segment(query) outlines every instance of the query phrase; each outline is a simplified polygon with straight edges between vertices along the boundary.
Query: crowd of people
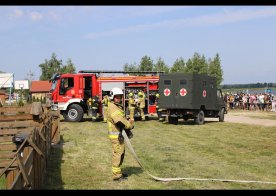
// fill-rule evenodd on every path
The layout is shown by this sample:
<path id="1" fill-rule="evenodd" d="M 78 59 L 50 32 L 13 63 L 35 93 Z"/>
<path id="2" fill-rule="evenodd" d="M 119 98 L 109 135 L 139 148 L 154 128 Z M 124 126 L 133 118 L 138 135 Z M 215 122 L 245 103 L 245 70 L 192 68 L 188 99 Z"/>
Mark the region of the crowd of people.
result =
<path id="1" fill-rule="evenodd" d="M 230 93 L 225 93 L 224 96 L 224 100 L 227 104 L 227 110 L 230 109 L 238 109 L 254 111 L 271 111 L 276 112 L 276 108 L 275 107 L 276 103 L 276 99 L 275 99 L 273 94 L 271 93 L 259 93 L 247 94 L 240 92 L 242 93 L 234 93 L 236 94 Z"/>

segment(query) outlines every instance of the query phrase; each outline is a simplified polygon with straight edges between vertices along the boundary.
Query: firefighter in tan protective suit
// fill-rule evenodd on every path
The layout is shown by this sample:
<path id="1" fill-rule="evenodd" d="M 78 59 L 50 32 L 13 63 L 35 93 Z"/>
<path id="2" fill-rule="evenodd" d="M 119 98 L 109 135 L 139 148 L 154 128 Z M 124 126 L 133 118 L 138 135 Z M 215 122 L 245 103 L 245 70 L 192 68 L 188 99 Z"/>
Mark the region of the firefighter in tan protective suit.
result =
<path id="1" fill-rule="evenodd" d="M 115 181 L 126 180 L 128 175 L 124 173 L 122 173 L 120 166 L 122 165 L 124 158 L 125 150 L 124 139 L 122 135 L 122 133 L 123 129 L 124 129 L 130 139 L 132 136 L 132 134 L 130 130 L 134 128 L 133 123 L 133 122 L 126 119 L 122 104 L 122 100 L 123 92 L 120 88 L 114 87 L 110 92 L 110 100 L 107 111 L 107 120 L 109 136 L 110 139 L 112 144 L 112 166 L 113 180 Z"/>
<path id="2" fill-rule="evenodd" d="M 106 123 L 107 121 L 107 110 L 109 102 L 109 98 L 108 95 L 105 95 L 102 100 L 101 102 L 103 107 L 103 113 L 104 117 L 103 122 Z"/>
<path id="3" fill-rule="evenodd" d="M 144 121 L 145 119 L 144 109 L 145 107 L 145 95 L 143 91 L 140 91 L 138 94 L 138 108 L 141 115 L 142 120 Z"/>
<path id="4" fill-rule="evenodd" d="M 132 92 L 130 92 L 129 95 L 129 108 L 128 106 L 129 110 L 129 113 L 130 115 L 129 114 L 130 120 L 134 122 L 134 114 L 136 106 L 134 96 Z"/>

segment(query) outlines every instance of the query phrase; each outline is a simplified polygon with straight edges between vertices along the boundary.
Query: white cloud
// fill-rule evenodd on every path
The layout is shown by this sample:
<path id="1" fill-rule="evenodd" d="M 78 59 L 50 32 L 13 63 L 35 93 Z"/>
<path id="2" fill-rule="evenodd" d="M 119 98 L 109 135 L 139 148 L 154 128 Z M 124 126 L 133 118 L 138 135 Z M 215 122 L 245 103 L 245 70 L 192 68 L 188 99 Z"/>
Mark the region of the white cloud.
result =
<path id="1" fill-rule="evenodd" d="M 270 7 L 266 8 L 257 10 L 251 10 L 225 11 L 222 13 L 218 13 L 190 18 L 179 19 L 173 20 L 166 20 L 159 22 L 131 26 L 124 28 L 113 29 L 108 31 L 90 33 L 84 36 L 85 38 L 94 39 L 101 37 L 119 35 L 126 34 L 132 32 L 136 32 L 155 29 L 160 28 L 182 28 L 186 26 L 199 26 L 218 25 L 249 20 L 261 18 L 265 17 L 276 16 L 276 7 Z"/>
<path id="2" fill-rule="evenodd" d="M 41 13 L 37 12 L 30 12 L 29 17 L 30 15 L 30 19 L 35 21 L 40 20 L 44 19 L 43 18 L 43 15 Z"/>
<path id="3" fill-rule="evenodd" d="M 10 18 L 14 19 L 23 17 L 24 15 L 24 14 L 23 10 L 17 9 L 13 10 L 14 11 L 10 14 Z"/>
<path id="4" fill-rule="evenodd" d="M 49 14 L 50 18 L 54 20 L 54 21 L 58 21 L 60 18 L 60 17 L 56 12 L 52 11 L 50 11 Z"/>
<path id="5" fill-rule="evenodd" d="M 224 13 L 213 14 L 211 15 L 203 16 L 189 20 L 195 25 L 207 25 L 220 24 L 224 24 L 228 23 L 237 22 L 255 19 L 265 17 L 275 16 L 276 14 L 276 7 L 268 7 L 270 8 L 266 8 L 259 10 L 249 10 L 229 11 L 224 11 Z"/>
<path id="6" fill-rule="evenodd" d="M 192 7 L 184 6 L 137 6 L 133 6 L 131 7 L 127 7 L 125 11 L 125 13 L 121 13 L 125 15 L 126 14 L 132 16 L 143 16 L 156 15 L 165 13 L 170 12 L 172 12 L 185 9 L 187 8 L 191 8 Z"/>

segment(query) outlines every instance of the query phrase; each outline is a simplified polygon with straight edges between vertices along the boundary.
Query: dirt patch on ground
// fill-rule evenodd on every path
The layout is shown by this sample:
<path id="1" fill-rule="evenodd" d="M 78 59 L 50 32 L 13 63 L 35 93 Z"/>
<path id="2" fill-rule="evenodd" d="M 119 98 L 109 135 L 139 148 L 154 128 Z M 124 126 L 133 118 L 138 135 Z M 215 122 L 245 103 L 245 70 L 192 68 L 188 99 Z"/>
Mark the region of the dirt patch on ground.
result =
<path id="1" fill-rule="evenodd" d="M 258 125 L 267 126 L 276 126 L 276 120 L 270 119 L 264 119 L 268 116 L 275 115 L 276 117 L 276 112 L 263 112 L 249 111 L 233 112 L 229 111 L 228 114 L 225 115 L 225 122 L 241 123 Z M 261 118 L 258 118 L 259 117 Z"/>

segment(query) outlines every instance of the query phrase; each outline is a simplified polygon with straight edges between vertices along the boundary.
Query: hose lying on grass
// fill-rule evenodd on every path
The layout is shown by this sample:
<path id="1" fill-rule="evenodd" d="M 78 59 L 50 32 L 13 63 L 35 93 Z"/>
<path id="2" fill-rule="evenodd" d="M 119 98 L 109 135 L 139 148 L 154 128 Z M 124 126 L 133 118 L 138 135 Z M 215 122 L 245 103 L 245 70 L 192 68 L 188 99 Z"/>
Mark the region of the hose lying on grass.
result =
<path id="1" fill-rule="evenodd" d="M 127 135 L 124 130 L 123 130 L 122 134 L 127 145 L 127 146 L 138 163 L 141 167 L 143 169 L 147 172 L 146 173 L 154 179 L 158 181 L 168 182 L 169 181 L 175 181 L 186 180 L 203 181 L 213 181 L 230 182 L 247 183 L 254 183 L 271 184 L 276 184 L 276 182 L 262 181 L 255 181 L 239 180 L 235 180 L 221 179 L 217 179 L 205 178 L 207 179 L 201 178 L 160 178 L 155 176 L 151 174 L 143 167 L 134 150 Z"/>

